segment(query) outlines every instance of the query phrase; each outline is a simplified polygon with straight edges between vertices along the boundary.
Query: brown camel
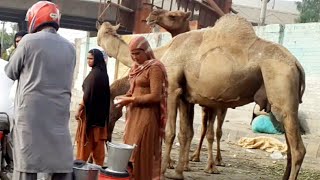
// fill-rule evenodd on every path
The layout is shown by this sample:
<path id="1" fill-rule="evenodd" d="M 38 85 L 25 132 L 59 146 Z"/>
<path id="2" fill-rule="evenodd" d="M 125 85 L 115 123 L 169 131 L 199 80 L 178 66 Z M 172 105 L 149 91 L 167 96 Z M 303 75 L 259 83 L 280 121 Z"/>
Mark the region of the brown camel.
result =
<path id="1" fill-rule="evenodd" d="M 216 138 L 217 136 L 217 148 L 216 165 L 223 165 L 220 150 L 220 141 L 222 134 L 221 128 L 227 110 L 222 110 L 218 109 L 216 110 L 208 108 L 203 107 L 202 130 L 200 142 L 198 147 L 193 156 L 192 161 L 200 161 L 199 157 L 204 137 L 206 136 L 208 141 L 209 146 L 208 154 L 209 152 L 208 161 L 208 165 L 204 172 L 211 173 L 218 173 L 218 171 L 212 163 L 213 162 L 212 143 L 213 145 L 214 135 L 213 126 L 216 114 L 218 113 L 218 124 Z M 151 26 L 155 23 L 160 25 L 171 33 L 172 37 L 184 32 L 190 31 L 189 24 L 188 20 L 189 20 L 191 14 L 190 12 L 174 11 L 158 10 L 154 10 L 148 17 L 147 21 Z M 120 79 L 113 82 L 111 86 L 111 107 L 109 120 L 108 129 L 108 141 L 112 141 L 112 133 L 116 122 L 122 115 L 122 108 L 115 108 L 113 101 L 116 96 L 125 94 L 129 88 L 129 83 L 127 75 L 126 77 Z M 173 163 L 169 163 L 169 168 L 173 168 Z M 188 170 L 188 164 L 185 165 L 185 170 Z M 207 132 L 207 128 L 209 124 L 209 129 Z M 156 16 L 158 16 L 156 21 Z"/>
<path id="2" fill-rule="evenodd" d="M 129 82 L 126 76 L 124 78 L 117 80 L 112 83 L 110 91 L 111 95 L 111 104 L 110 108 L 111 108 L 110 112 L 112 112 L 109 118 L 108 131 L 108 141 L 112 141 L 112 133 L 116 122 L 122 115 L 122 108 L 116 108 L 113 103 L 113 100 L 116 96 L 125 94 L 129 89 Z M 108 55 L 114 57 L 122 62 L 127 66 L 131 65 L 131 57 L 120 53 L 125 51 L 129 51 L 126 43 L 121 39 L 119 39 L 119 35 L 116 34 L 116 29 L 119 27 L 113 27 L 110 23 L 105 23 L 108 24 L 107 32 L 111 35 L 108 42 L 105 44 L 107 49 L 111 49 L 108 51 Z M 215 165 L 213 158 L 212 143 L 213 145 L 214 135 L 213 126 L 215 117 L 215 113 L 208 115 L 204 114 L 203 117 L 208 117 L 205 119 L 203 119 L 203 139 L 206 134 L 206 136 L 209 144 L 208 149 L 208 155 L 209 153 L 207 167 L 205 168 L 205 172 L 210 173 L 219 173 Z M 217 136 L 219 144 L 223 132 L 218 130 L 221 129 L 223 123 L 218 123 Z M 155 56 L 160 59 L 162 55 L 164 48 L 160 48 L 155 51 Z M 216 160 L 217 158 L 217 164 L 222 164 L 221 154 L 217 152 Z M 182 90 L 178 89 L 175 91 L 175 95 L 178 101 Z M 189 161 L 186 161 L 184 168 L 185 170 L 189 170 Z M 173 162 L 170 158 L 168 165 L 169 168 L 173 168 Z M 201 149 L 197 148 L 198 149 L 195 154 L 195 159 L 199 155 Z M 219 122 L 223 122 L 224 116 L 218 116 Z M 116 39 L 120 40 L 117 43 Z M 115 51 L 110 50 L 115 48 Z M 220 147 L 218 144 L 219 150 L 220 153 Z M 208 130 L 205 129 L 209 126 Z M 108 44 L 112 42 L 114 44 Z M 178 103 L 176 107 L 178 109 Z M 215 111 L 210 110 L 214 113 Z"/>
<path id="3" fill-rule="evenodd" d="M 214 109 L 206 107 L 202 107 L 202 126 L 200 140 L 197 148 L 191 158 L 192 161 L 199 162 L 200 160 L 200 154 L 202 146 L 203 141 L 205 136 L 207 137 L 208 145 L 209 145 L 208 150 L 208 162 L 213 162 L 212 161 L 213 157 L 212 152 L 212 146 L 214 139 L 214 132 L 213 128 L 216 115 L 218 120 L 216 131 L 217 147 L 217 153 L 216 157 L 215 164 L 220 166 L 224 166 L 222 159 L 220 148 L 220 142 L 222 135 L 222 127 L 227 110 L 226 108 L 219 109 L 221 108 Z M 190 12 L 176 11 L 169 11 L 161 9 L 153 10 L 149 15 L 147 19 L 147 24 L 151 26 L 158 25 L 168 31 L 174 37 L 179 34 L 184 33 L 190 31 L 189 21 L 191 14 Z M 213 164 L 209 163 L 204 172 L 211 173 L 218 173 L 218 171 Z M 173 168 L 171 163 L 169 163 L 169 168 Z"/>
<path id="4" fill-rule="evenodd" d="M 169 82 L 168 111 L 168 125 L 166 129 L 166 147 L 162 167 L 167 167 L 169 157 L 168 150 L 175 133 L 175 122 L 178 97 L 177 89 L 183 89 L 183 100 L 179 102 L 180 118 L 180 132 L 178 136 L 180 144 L 180 151 L 178 164 L 172 178 L 183 179 L 183 170 L 188 158 L 191 140 L 193 136 L 193 111 L 192 104 L 199 104 L 207 107 L 218 108 L 235 108 L 255 101 L 254 97 L 264 85 L 268 102 L 271 106 L 271 110 L 277 119 L 283 124 L 288 147 L 287 160 L 287 167 L 282 179 L 296 179 L 305 155 L 305 149 L 299 129 L 298 116 L 298 109 L 305 87 L 305 81 L 303 68 L 292 54 L 283 46 L 260 39 L 256 36 L 251 24 L 243 18 L 232 15 L 225 15 L 217 21 L 216 25 L 212 28 L 200 31 L 193 31 L 176 36 L 170 43 L 155 50 L 156 56 L 161 58 L 167 69 Z M 131 60 L 124 57 L 129 56 L 128 46 L 116 33 L 117 27 L 112 26 L 108 23 L 103 23 L 98 29 L 98 44 L 109 53 L 125 64 L 131 65 Z"/>
<path id="5" fill-rule="evenodd" d="M 160 9 L 156 9 L 151 12 L 147 18 L 147 24 L 151 26 L 159 25 L 167 31 L 174 37 L 180 34 L 190 31 L 189 20 L 191 16 L 191 12 L 175 11 L 171 11 Z"/>

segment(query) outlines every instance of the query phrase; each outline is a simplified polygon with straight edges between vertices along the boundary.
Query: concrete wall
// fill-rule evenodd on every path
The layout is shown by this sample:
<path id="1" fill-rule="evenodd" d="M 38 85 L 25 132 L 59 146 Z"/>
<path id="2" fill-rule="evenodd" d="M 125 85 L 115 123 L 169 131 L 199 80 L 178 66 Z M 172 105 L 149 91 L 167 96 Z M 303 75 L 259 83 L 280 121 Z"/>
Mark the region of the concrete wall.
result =
<path id="1" fill-rule="evenodd" d="M 304 68 L 306 75 L 306 89 L 305 93 L 303 97 L 303 102 L 300 106 L 300 116 L 304 126 L 313 134 L 320 135 L 320 116 L 318 111 L 317 106 L 320 101 L 320 82 L 319 84 L 320 76 L 320 23 L 308 23 L 304 24 L 288 24 L 284 26 L 276 25 L 267 25 L 269 26 L 255 28 L 258 36 L 265 39 L 282 44 L 297 58 Z"/>
<path id="2" fill-rule="evenodd" d="M 307 24 L 291 24 L 283 26 L 277 24 L 260 27 L 255 27 L 255 30 L 258 36 L 264 39 L 274 42 L 282 44 L 292 53 L 294 54 L 304 67 L 306 74 L 306 91 L 303 97 L 303 104 L 301 104 L 299 114 L 301 121 L 305 129 L 309 132 L 316 135 L 320 135 L 320 124 L 319 115 L 317 111 L 317 105 L 320 101 L 320 61 L 317 59 L 320 59 L 320 23 L 311 23 Z M 249 104 L 235 109 L 230 109 L 227 114 L 226 119 L 234 121 L 240 121 L 244 123 L 249 123 L 251 119 L 253 104 Z M 86 51 L 84 51 L 86 42 L 84 38 L 81 42 L 80 55 L 81 57 L 78 63 L 80 62 L 78 78 L 76 79 L 75 88 L 77 91 L 81 90 L 81 85 L 83 81 L 83 78 L 88 71 L 84 71 L 86 64 L 84 63 Z M 143 34 L 149 41 L 153 48 L 166 44 L 171 38 L 170 34 L 166 33 L 155 33 L 151 34 Z M 117 75 L 118 79 L 128 74 L 128 68 L 120 63 Z M 115 72 L 115 59 L 109 59 L 108 70 L 110 75 Z M 90 40 L 89 47 L 96 47 L 96 38 L 91 38 Z M 129 42 L 135 35 L 122 36 L 126 42 Z"/>

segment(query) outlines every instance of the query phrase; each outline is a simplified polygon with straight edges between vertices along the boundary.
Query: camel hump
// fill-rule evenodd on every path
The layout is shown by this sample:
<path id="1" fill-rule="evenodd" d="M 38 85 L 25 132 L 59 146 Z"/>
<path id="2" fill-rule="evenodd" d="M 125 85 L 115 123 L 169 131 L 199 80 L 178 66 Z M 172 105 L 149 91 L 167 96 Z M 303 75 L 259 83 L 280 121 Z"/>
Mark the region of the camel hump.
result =
<path id="1" fill-rule="evenodd" d="M 219 37 L 224 38 L 220 40 L 226 43 L 237 46 L 237 45 L 241 46 L 245 45 L 249 46 L 259 37 L 257 37 L 253 28 L 250 22 L 246 20 L 246 19 L 236 15 L 232 15 L 228 14 L 223 16 L 219 19 L 211 30 L 212 31 Z"/>

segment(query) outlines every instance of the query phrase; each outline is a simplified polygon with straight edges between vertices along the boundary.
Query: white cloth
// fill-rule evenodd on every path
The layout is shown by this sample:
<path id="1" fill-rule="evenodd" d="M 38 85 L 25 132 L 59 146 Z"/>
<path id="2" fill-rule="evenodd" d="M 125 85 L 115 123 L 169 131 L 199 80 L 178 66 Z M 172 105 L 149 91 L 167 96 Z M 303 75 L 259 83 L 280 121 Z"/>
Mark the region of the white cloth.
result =
<path id="1" fill-rule="evenodd" d="M 15 80 L 11 88 L 9 96 L 10 101 L 12 101 L 14 103 L 16 92 L 18 83 L 17 79 L 16 82 Z"/>
<path id="2" fill-rule="evenodd" d="M 0 58 L 0 112 L 4 112 L 8 114 L 11 118 L 13 114 L 14 100 L 14 94 L 11 100 L 9 97 L 12 86 L 14 82 L 13 80 L 9 79 L 5 73 L 4 68 L 8 62 Z"/>

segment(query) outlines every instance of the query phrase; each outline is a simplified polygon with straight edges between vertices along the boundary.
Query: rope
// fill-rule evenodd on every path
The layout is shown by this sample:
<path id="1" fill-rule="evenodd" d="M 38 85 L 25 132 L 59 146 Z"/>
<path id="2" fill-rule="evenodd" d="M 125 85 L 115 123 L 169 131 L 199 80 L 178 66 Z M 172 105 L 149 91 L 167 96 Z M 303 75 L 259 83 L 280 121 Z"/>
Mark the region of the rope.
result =
<path id="1" fill-rule="evenodd" d="M 81 141 L 81 136 L 82 132 L 85 119 L 83 119 L 81 118 L 82 114 L 83 112 L 84 114 L 84 110 L 82 110 L 80 114 L 79 120 L 76 121 L 78 121 L 78 125 L 74 141 L 73 146 L 73 151 L 75 147 L 76 146 L 78 141 Z M 86 140 L 85 144 L 84 145 L 85 147 L 88 143 L 88 138 L 89 140 L 87 133 L 85 132 Z M 87 130 L 83 130 L 85 131 L 86 131 Z"/>
<path id="2" fill-rule="evenodd" d="M 104 3 L 102 3 L 102 0 L 100 0 L 99 9 L 98 11 L 97 20 L 100 20 L 101 18 L 104 14 L 111 4 L 111 1 L 108 1 L 104 0 Z M 101 13 L 102 8 L 102 4 L 103 4 L 103 9 L 104 9 Z"/>

